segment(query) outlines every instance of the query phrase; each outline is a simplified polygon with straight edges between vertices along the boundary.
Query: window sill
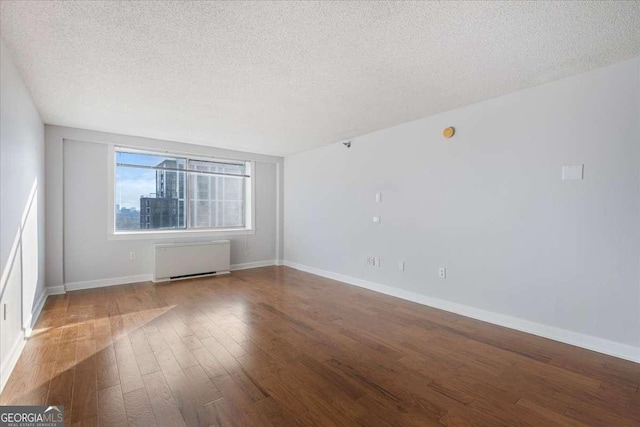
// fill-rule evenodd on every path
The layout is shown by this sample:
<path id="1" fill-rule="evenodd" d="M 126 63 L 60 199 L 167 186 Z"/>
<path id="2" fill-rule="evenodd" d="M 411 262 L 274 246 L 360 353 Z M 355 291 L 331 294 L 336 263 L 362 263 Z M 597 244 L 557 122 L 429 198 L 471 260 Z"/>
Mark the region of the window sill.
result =
<path id="1" fill-rule="evenodd" d="M 170 239 L 180 239 L 192 237 L 210 237 L 221 238 L 226 236 L 245 235 L 253 235 L 257 231 L 254 229 L 239 229 L 218 229 L 196 230 L 169 230 L 147 231 L 115 232 L 110 232 L 108 236 L 108 240 L 147 240 Z"/>

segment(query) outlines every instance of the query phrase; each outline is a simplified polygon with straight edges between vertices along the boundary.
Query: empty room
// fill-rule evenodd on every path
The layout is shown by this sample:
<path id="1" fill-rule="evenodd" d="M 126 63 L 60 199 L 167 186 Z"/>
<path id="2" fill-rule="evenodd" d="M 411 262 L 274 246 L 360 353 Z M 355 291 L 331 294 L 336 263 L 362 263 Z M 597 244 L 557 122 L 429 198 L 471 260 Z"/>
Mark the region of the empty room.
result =
<path id="1" fill-rule="evenodd" d="M 640 1 L 450 1 L 0 1 L 0 6 L 0 269 L 0 426 L 346 426 L 379 427 L 422 426 L 640 426 Z"/>

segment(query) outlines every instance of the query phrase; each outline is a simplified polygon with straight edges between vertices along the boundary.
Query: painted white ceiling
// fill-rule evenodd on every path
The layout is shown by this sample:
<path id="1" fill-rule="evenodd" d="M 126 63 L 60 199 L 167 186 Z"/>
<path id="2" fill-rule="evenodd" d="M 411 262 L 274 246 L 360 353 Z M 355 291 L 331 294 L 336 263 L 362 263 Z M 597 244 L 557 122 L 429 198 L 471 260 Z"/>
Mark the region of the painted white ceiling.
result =
<path id="1" fill-rule="evenodd" d="M 1 35 L 14 57 L 45 123 L 188 142 L 269 154 L 285 155 L 356 136 L 620 61 L 640 54 L 640 2 L 330 2 L 111 2 L 1 1 Z"/>

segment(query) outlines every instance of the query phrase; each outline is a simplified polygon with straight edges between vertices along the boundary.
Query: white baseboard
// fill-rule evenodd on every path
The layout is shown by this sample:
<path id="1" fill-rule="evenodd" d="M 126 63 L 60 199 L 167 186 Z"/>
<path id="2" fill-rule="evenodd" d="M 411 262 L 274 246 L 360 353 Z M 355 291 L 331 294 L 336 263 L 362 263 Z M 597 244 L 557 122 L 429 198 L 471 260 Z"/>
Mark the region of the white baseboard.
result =
<path id="1" fill-rule="evenodd" d="M 61 295 L 66 293 L 64 285 L 60 285 L 58 286 L 49 286 L 45 287 L 45 289 L 47 293 L 47 295 Z"/>
<path id="2" fill-rule="evenodd" d="M 33 327 L 37 321 L 43 308 L 47 298 L 49 294 L 47 288 L 44 288 L 40 295 L 34 308 L 31 314 L 27 320 L 25 326 L 25 337 L 30 337 Z"/>
<path id="3" fill-rule="evenodd" d="M 25 345 L 26 341 L 24 334 L 20 333 L 17 338 L 12 345 L 10 350 L 6 355 L 0 367 L 0 391 L 2 391 L 15 367 Z"/>
<path id="4" fill-rule="evenodd" d="M 153 278 L 151 274 L 146 274 L 140 275 L 119 277 L 86 281 L 65 283 L 65 291 L 71 291 L 96 288 L 142 282 L 152 281 Z"/>
<path id="5" fill-rule="evenodd" d="M 96 288 L 142 282 L 153 281 L 153 274 L 142 274 L 144 275 L 139 275 L 119 277 L 67 283 L 64 286 L 48 287 L 50 296 L 55 288 L 55 294 L 61 293 L 65 293 L 65 291 L 71 291 Z M 230 265 L 230 270 L 234 271 L 269 266 L 275 265 L 275 260 L 264 260 L 266 261 L 261 261 L 237 264 Z"/>
<path id="6" fill-rule="evenodd" d="M 3 390 L 23 350 L 35 324 L 39 318 L 47 298 L 50 293 L 48 287 L 45 287 L 38 298 L 37 302 L 23 330 L 18 335 L 4 359 L 0 363 L 0 392 Z"/>
<path id="7" fill-rule="evenodd" d="M 266 261 L 249 262 L 247 263 L 233 264 L 230 266 L 230 270 L 233 271 L 248 269 L 270 266 L 276 265 L 276 260 L 264 260 Z"/>
<path id="8" fill-rule="evenodd" d="M 640 347 L 637 347 L 563 329 L 489 311 L 484 310 L 465 305 L 431 297 L 413 292 L 352 277 L 285 260 L 284 264 L 289 267 L 306 272 L 392 296 L 424 305 L 440 309 L 483 321 L 565 343 L 616 357 L 640 363 Z"/>

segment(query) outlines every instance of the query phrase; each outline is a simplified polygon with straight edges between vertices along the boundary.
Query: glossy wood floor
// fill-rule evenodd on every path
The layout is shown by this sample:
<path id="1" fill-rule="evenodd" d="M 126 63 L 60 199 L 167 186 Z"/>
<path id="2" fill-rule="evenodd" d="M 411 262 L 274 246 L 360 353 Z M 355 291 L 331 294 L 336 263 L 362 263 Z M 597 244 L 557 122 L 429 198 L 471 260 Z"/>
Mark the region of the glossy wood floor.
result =
<path id="1" fill-rule="evenodd" d="M 2 395 L 2 404 L 64 404 L 67 425 L 198 426 L 425 426 L 436 425 L 523 426 L 583 425 L 640 426 L 640 365 L 440 311 L 282 267 L 269 267 L 236 272 L 228 276 L 155 285 L 146 283 L 74 292 L 49 298 L 40 319 Z"/>

